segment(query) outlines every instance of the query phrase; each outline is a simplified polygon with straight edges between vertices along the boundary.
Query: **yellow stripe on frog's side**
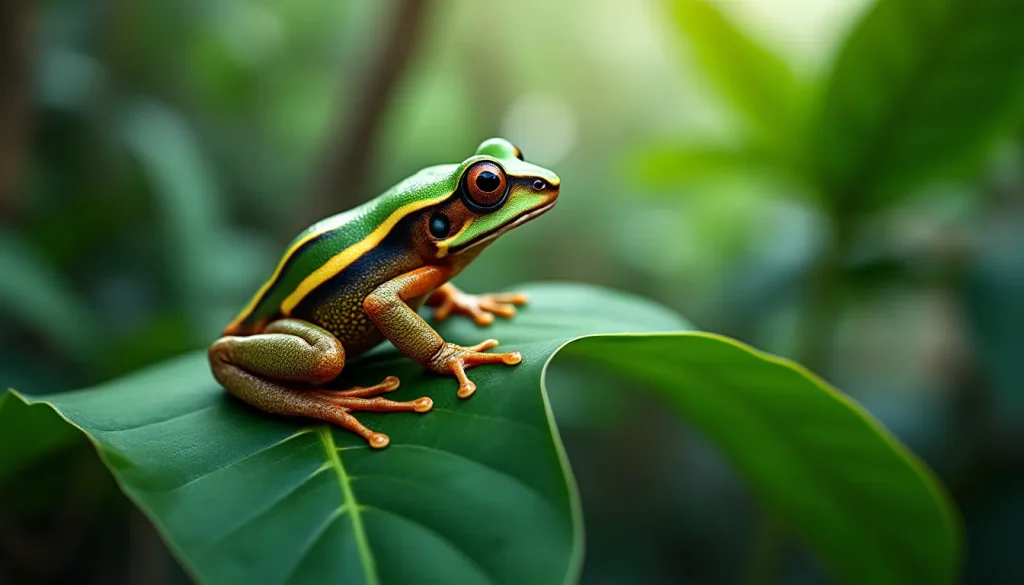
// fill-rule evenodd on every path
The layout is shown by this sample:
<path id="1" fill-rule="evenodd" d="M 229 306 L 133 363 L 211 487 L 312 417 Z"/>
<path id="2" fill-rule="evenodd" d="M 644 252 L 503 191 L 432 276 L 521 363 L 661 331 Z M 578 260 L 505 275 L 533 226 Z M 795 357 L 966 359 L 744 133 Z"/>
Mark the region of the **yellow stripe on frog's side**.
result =
<path id="1" fill-rule="evenodd" d="M 284 268 L 295 252 L 310 240 L 321 235 L 327 231 L 334 228 L 314 231 L 306 235 L 292 244 L 285 252 L 272 275 L 261 287 L 253 297 L 249 303 L 228 326 L 226 330 L 235 330 L 239 328 L 242 322 L 246 320 L 252 313 L 263 299 L 265 295 L 281 275 Z"/>
<path id="2" fill-rule="evenodd" d="M 385 238 L 397 223 L 410 214 L 424 208 L 444 201 L 450 197 L 452 193 L 445 193 L 444 195 L 431 199 L 416 201 L 407 204 L 398 208 L 370 233 L 365 238 L 343 250 L 329 259 L 326 263 L 306 277 L 292 293 L 287 296 L 281 305 L 281 313 L 288 317 L 294 309 L 309 293 L 329 280 L 376 246 Z"/>

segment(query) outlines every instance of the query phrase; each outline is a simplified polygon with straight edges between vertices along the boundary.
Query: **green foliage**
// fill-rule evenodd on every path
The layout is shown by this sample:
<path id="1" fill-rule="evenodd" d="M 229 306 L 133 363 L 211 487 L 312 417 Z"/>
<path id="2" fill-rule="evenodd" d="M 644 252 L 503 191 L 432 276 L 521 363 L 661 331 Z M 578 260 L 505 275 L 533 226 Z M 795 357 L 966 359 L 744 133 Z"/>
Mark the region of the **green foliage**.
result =
<path id="1" fill-rule="evenodd" d="M 833 205 L 849 210 L 872 210 L 894 201 L 930 180 L 965 168 L 976 169 L 995 141 L 1014 131 L 1024 110 L 1024 4 L 1013 0 L 879 0 L 854 29 L 840 52 L 826 86 L 813 140 L 808 142 L 822 189 L 830 195 Z"/>
<path id="2" fill-rule="evenodd" d="M 794 142 L 794 132 L 798 125 L 800 89 L 788 64 L 774 52 L 740 29 L 726 16 L 709 3 L 701 0 L 673 0 L 672 5 L 674 19 L 703 71 L 743 121 L 753 142 L 771 147 L 771 152 L 784 160 Z"/>
<path id="3" fill-rule="evenodd" d="M 980 348 L 980 357 L 990 378 L 993 400 L 1004 421 L 1024 415 L 1024 369 L 1020 365 L 1021 353 L 1020 335 L 1024 328 L 1024 255 L 1024 224 L 1011 218 L 998 221 L 980 238 L 978 254 L 966 269 L 967 275 L 963 284 L 966 316 L 970 319 L 974 337 Z"/>
<path id="4" fill-rule="evenodd" d="M 643 184 L 672 196 L 676 194 L 672 189 L 682 185 L 712 185 L 722 183 L 725 177 L 743 177 L 758 179 L 758 184 L 772 182 L 791 185 L 800 183 L 801 177 L 786 167 L 781 167 L 772 153 L 747 146 L 734 146 L 703 144 L 680 144 L 667 143 L 645 147 L 639 155 L 631 159 L 630 172 Z"/>
<path id="5" fill-rule="evenodd" d="M 152 101 L 138 100 L 125 107 L 118 130 L 126 149 L 140 167 L 150 187 L 159 225 L 155 226 L 164 240 L 163 279 L 181 309 L 189 318 L 194 332 L 192 342 L 199 346 L 219 331 L 219 322 L 227 320 L 237 309 L 236 299 L 248 293 L 252 285 L 249 281 L 251 271 L 245 267 L 263 259 L 260 248 L 241 235 L 227 229 L 220 192 L 204 152 L 186 119 L 173 109 Z"/>
<path id="6" fill-rule="evenodd" d="M 0 273 L 9 277 L 0 278 L 0 305 L 4 314 L 14 318 L 20 325 L 36 331 L 56 349 L 74 355 L 83 362 L 95 357 L 96 335 L 99 331 L 99 325 L 93 312 L 66 281 L 65 277 L 48 264 L 41 255 L 24 242 L 5 233 L 0 233 Z"/>
<path id="7" fill-rule="evenodd" d="M 711 0 L 671 0 L 678 29 L 694 49 L 700 77 L 710 79 L 735 118 L 745 125 L 742 138 L 723 147 L 720 141 L 705 144 L 683 135 L 675 145 L 643 148 L 633 170 L 659 199 L 700 191 L 686 207 L 689 212 L 717 195 L 712 189 L 743 176 L 742 192 L 791 198 L 798 194 L 820 210 L 816 226 L 822 238 L 803 252 L 809 259 L 781 277 L 789 289 L 807 294 L 797 305 L 797 357 L 821 369 L 830 363 L 856 380 L 872 367 L 847 354 L 832 354 L 839 325 L 856 303 L 906 282 L 928 280 L 939 289 L 958 279 L 929 261 L 951 261 L 949 240 L 936 225 L 970 225 L 963 217 L 937 219 L 949 189 L 935 189 L 954 183 L 958 200 L 980 200 L 985 191 L 961 182 L 987 170 L 995 146 L 1014 137 L 1024 114 L 1024 4 L 1010 0 L 876 0 L 860 15 L 838 47 L 837 54 L 812 81 L 814 99 L 804 99 L 799 85 L 775 51 L 733 25 L 727 11 L 733 4 Z M 1015 403 L 1002 388 L 1013 387 L 1012 362 L 1005 352 L 1019 336 L 1009 299 L 1015 289 L 1005 250 L 992 255 L 985 245 L 969 274 L 968 312 L 979 332 L 977 358 L 990 374 L 1001 406 Z M 945 527 L 907 522 L 917 530 L 881 538 L 853 538 L 859 513 L 818 524 L 827 507 L 794 497 L 790 504 L 826 533 L 816 533 L 811 542 L 850 540 L 849 545 L 903 551 Z M 938 569 L 935 558 L 950 559 L 949 549 L 915 569 L 925 570 L 911 579 L 912 565 L 890 558 L 890 568 L 907 582 L 931 582 L 955 571 L 955 561 Z M 908 233 L 924 224 L 932 227 L 935 248 L 918 257 L 907 252 Z M 855 582 L 886 581 L 851 558 L 830 557 L 832 563 L 856 574 Z M 787 241 L 751 229 L 748 246 L 758 250 L 783 248 Z M 771 424 L 759 430 L 768 445 L 786 431 L 800 432 L 800 426 Z M 864 392 L 901 382 L 869 374 L 860 378 Z M 715 437 L 721 446 L 759 428 L 750 421 L 732 428 L 730 437 Z M 900 217 L 898 205 L 915 195 L 925 196 L 924 206 Z M 908 494 L 896 495 L 910 484 L 876 484 L 880 495 L 892 488 L 891 501 L 906 501 Z M 851 451 L 844 462 L 863 461 L 864 484 L 877 468 Z M 922 368 L 921 377 L 951 374 L 933 362 Z M 860 510 L 856 499 L 844 498 L 833 510 Z M 959 381 L 914 382 L 922 387 L 955 387 Z M 830 473 L 825 464 L 809 479 L 827 483 Z M 893 505 L 891 513 L 908 512 L 907 518 L 921 517 L 904 505 Z M 757 295 L 755 310 L 765 313 L 763 295 Z M 798 519 L 785 528 L 807 533 Z M 1007 219 L 1005 228 L 1019 227 L 1018 219 Z M 796 494 L 791 483 L 774 488 Z M 740 283 L 757 282 L 757 278 L 743 274 Z M 793 399 L 780 402 L 792 409 Z M 925 251 L 919 242 L 913 254 Z"/>
<path id="8" fill-rule="evenodd" d="M 579 503 L 548 405 L 544 384 L 548 363 L 561 349 L 586 364 L 657 388 L 716 443 L 756 489 L 763 501 L 808 541 L 844 581 L 877 583 L 952 582 L 957 565 L 958 531 L 941 487 L 859 407 L 798 367 L 717 336 L 684 332 L 690 325 L 663 308 L 624 295 L 578 286 L 535 285 L 527 289 L 533 301 L 514 321 L 500 321 L 486 331 L 525 356 L 516 368 L 482 367 L 471 371 L 480 388 L 472 400 L 457 400 L 452 379 L 430 375 L 389 347 L 351 364 L 345 380 L 364 384 L 395 373 L 404 381 L 396 399 L 432 395 L 436 408 L 428 414 L 360 414 L 367 425 L 391 435 L 391 446 L 375 453 L 354 435 L 322 425 L 262 416 L 227 397 L 211 378 L 204 355 L 194 353 L 90 390 L 30 399 L 14 394 L 8 397 L 20 411 L 57 412 L 89 437 L 127 494 L 149 515 L 185 565 L 200 582 L 553 583 L 572 579 L 579 569 L 581 545 Z M 440 327 L 445 338 L 467 344 L 484 333 L 464 319 Z M 12 412 L 5 406 L 0 418 L 5 424 Z"/>
<path id="9" fill-rule="evenodd" d="M 367 166 L 374 192 L 426 165 L 460 159 L 484 137 L 501 133 L 564 178 L 562 202 L 543 220 L 502 237 L 459 282 L 475 292 L 546 277 L 603 283 L 658 298 L 712 329 L 801 360 L 854 396 L 940 472 L 964 511 L 969 543 L 964 581 L 1024 582 L 1015 544 L 1020 497 L 1013 440 L 1021 430 L 1022 208 L 1024 157 L 1004 148 L 999 170 L 988 167 L 993 142 L 1021 139 L 1021 2 L 1014 0 L 854 0 L 847 2 L 667 0 L 662 4 L 528 1 L 495 6 L 502 27 L 480 26 L 477 1 L 428 4 L 419 47 L 399 75 Z M 39 5 L 32 14 L 31 131 L 23 158 L 24 193 L 14 194 L 0 241 L 0 384 L 35 394 L 85 386 L 207 345 L 272 270 L 284 244 L 315 217 L 308 199 L 311 171 L 359 112 L 379 56 L 396 45 L 385 38 L 398 3 L 232 1 L 225 3 L 156 1 L 96 11 L 76 2 Z M 777 582 L 816 582 L 820 571 L 787 542 L 799 536 L 839 575 L 858 581 L 942 580 L 957 562 L 949 512 L 927 513 L 942 502 L 911 456 L 820 382 L 732 344 L 688 335 L 581 338 L 564 348 L 549 377 L 528 369 L 481 368 L 472 373 L 500 395 L 516 383 L 532 397 L 545 380 L 585 496 L 587 554 L 583 582 L 733 582 L 746 573 L 764 577 L 762 548 L 748 540 L 756 515 L 738 481 L 747 481 L 770 517 Z M 138 527 L 90 499 L 79 479 L 54 481 L 81 449 L 52 453 L 82 435 L 52 409 L 0 393 L 1 581 L 104 581 L 168 564 L 160 550 L 139 554 Z M 214 429 L 144 448 L 128 439 L 158 426 L 102 434 L 119 474 L 135 479 L 176 473 L 227 443 Z M 175 412 L 184 389 L 221 397 L 197 355 L 174 386 L 172 364 L 87 392 L 82 405 L 119 387 L 155 417 Z M 235 495 L 167 492 L 157 523 L 176 546 L 202 528 L 183 527 L 177 514 L 219 509 Z M 578 316 L 575 288 L 556 317 L 534 305 L 518 321 L 493 328 L 507 344 L 523 326 L 554 339 Z M 592 331 L 687 328 L 661 310 L 644 321 L 631 301 L 620 317 L 588 311 Z M 405 396 L 451 397 L 452 381 L 428 377 L 400 357 Z M 270 420 L 226 400 L 195 417 L 224 413 L 241 427 L 239 449 Z M 749 370 L 762 380 L 794 379 L 797 395 L 774 402 L 734 378 Z M 275 449 L 250 461 L 267 473 L 237 480 L 247 491 L 292 477 L 269 459 Z M 367 418 L 397 436 L 404 423 L 447 427 L 458 414 Z M 670 424 L 676 410 L 710 437 L 740 473 L 730 474 L 702 441 Z M 453 413 L 498 407 L 484 387 L 471 401 L 451 401 Z M 492 334 L 455 322 L 443 330 L 464 342 Z M 385 352 L 348 371 L 364 381 L 392 355 Z M 664 414 L 632 392 L 640 384 L 661 392 Z M 111 406 L 90 422 L 130 427 Z M 639 144 L 631 182 L 615 174 Z M 314 441 L 313 459 L 323 450 L 314 431 L 279 447 Z M 643 367 L 625 371 L 619 362 L 636 352 Z M 340 188 L 337 209 L 362 196 Z M 837 407 L 801 416 L 820 401 Z M 139 392 L 144 379 L 163 392 Z M 360 454 L 342 451 L 346 469 Z M 587 375 L 560 366 L 581 362 Z M 360 463 L 396 457 L 377 452 Z M 221 475 L 252 471 L 241 463 Z"/>
<path id="10" fill-rule="evenodd" d="M 873 211 L 906 197 L 928 182 L 978 170 L 995 143 L 1015 131 L 1024 113 L 1024 57 L 1024 4 L 1010 0 L 879 0 L 855 26 L 822 82 L 821 98 L 810 109 L 784 60 L 740 29 L 709 0 L 673 0 L 672 5 L 679 30 L 694 49 L 703 73 L 744 123 L 749 145 L 727 151 L 695 144 L 670 150 L 655 147 L 638 162 L 640 176 L 655 177 L 651 185 L 678 175 L 684 183 L 691 178 L 755 171 L 771 179 L 786 177 L 801 190 L 820 197 L 833 214 Z M 766 173 L 765 161 L 776 167 Z"/>
<path id="11" fill-rule="evenodd" d="M 928 471 L 859 406 L 803 368 L 717 335 L 609 336 L 582 340 L 565 348 L 566 355 L 578 355 L 663 393 L 685 418 L 707 435 L 727 456 L 770 509 L 813 548 L 845 583 L 952 583 L 959 567 L 959 526 L 947 496 Z"/>
<path id="12" fill-rule="evenodd" d="M 198 305 L 211 294 L 206 288 L 217 282 L 206 273 L 215 268 L 202 261 L 212 252 L 219 252 L 221 235 L 224 229 L 218 191 L 212 174 L 194 134 L 180 114 L 160 104 L 147 101 L 139 101 L 126 106 L 120 129 L 124 143 L 141 168 L 151 188 L 158 219 L 169 244 L 165 247 L 175 255 L 165 260 L 172 277 L 171 282 L 178 297 L 190 299 L 190 305 Z"/>

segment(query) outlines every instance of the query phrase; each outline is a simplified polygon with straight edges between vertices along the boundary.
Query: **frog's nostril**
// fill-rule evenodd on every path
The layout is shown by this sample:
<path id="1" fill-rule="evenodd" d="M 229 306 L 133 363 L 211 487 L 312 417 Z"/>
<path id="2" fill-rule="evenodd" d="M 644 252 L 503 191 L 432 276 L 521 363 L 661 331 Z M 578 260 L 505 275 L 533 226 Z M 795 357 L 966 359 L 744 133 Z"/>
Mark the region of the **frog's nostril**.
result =
<path id="1" fill-rule="evenodd" d="M 533 183 L 532 187 L 536 191 L 541 191 L 547 186 L 546 182 L 540 179 L 536 179 Z"/>

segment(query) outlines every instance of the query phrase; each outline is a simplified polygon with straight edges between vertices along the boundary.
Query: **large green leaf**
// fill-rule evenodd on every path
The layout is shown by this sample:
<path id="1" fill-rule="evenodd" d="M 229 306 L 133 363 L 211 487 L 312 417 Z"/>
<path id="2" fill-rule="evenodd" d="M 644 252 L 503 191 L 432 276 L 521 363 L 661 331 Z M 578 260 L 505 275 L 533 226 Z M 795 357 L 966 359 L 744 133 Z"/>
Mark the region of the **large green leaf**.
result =
<path id="1" fill-rule="evenodd" d="M 811 153 L 822 187 L 842 210 L 876 208 L 943 174 L 966 171 L 995 141 L 1016 129 L 1024 104 L 1024 4 L 1018 0 L 879 0 L 854 29 L 840 52 L 825 91 Z"/>
<path id="2" fill-rule="evenodd" d="M 789 163 L 802 126 L 799 120 L 800 100 L 800 89 L 792 70 L 780 56 L 737 26 L 709 0 L 671 0 L 672 15 L 700 66 L 699 73 L 705 76 L 741 117 L 751 138 L 760 145 L 770 147 L 770 153 Z"/>
<path id="3" fill-rule="evenodd" d="M 851 581 L 880 583 L 951 582 L 958 554 L 958 536 L 940 485 L 860 408 L 798 368 L 719 337 L 697 333 L 649 333 L 690 329 L 685 320 L 644 301 L 592 288 L 548 285 L 528 287 L 533 302 L 511 322 L 497 322 L 485 332 L 524 354 L 523 363 L 513 368 L 490 366 L 471 370 L 480 389 L 469 401 L 456 399 L 454 380 L 428 375 L 392 349 L 384 348 L 348 366 L 351 383 L 365 383 L 396 373 L 404 382 L 397 399 L 432 395 L 436 408 L 428 414 L 362 414 L 365 423 L 391 435 L 391 445 L 381 452 L 367 449 L 360 438 L 321 425 L 262 416 L 227 397 L 211 378 L 203 355 L 190 355 L 93 389 L 32 400 L 13 393 L 7 402 L 35 404 L 27 410 L 51 408 L 87 434 L 128 495 L 151 517 L 182 562 L 200 582 L 463 583 L 555 583 L 573 580 L 578 572 L 582 537 L 578 502 L 543 388 L 547 364 L 560 351 L 659 389 L 724 449 L 762 497 L 844 577 Z M 486 333 L 462 319 L 440 327 L 445 337 L 464 343 L 479 340 Z M 7 406 L 0 414 L 0 429 L 7 423 Z"/>
<path id="4" fill-rule="evenodd" d="M 953 583 L 959 567 L 960 528 L 947 496 L 928 471 L 859 406 L 796 364 L 750 349 L 740 343 L 712 334 L 589 337 L 567 347 L 563 353 L 599 362 L 603 367 L 658 389 L 729 458 L 772 511 L 809 544 L 844 582 L 880 584 Z"/>

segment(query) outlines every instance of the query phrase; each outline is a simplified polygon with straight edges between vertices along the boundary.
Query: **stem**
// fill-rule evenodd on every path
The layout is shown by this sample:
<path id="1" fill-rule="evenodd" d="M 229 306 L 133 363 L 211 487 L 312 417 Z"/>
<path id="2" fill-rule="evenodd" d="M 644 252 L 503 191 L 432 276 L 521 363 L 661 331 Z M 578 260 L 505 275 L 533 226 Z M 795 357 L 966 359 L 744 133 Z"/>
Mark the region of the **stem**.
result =
<path id="1" fill-rule="evenodd" d="M 21 186 L 30 130 L 30 58 L 32 46 L 32 6 L 28 0 L 9 0 L 0 3 L 0 126 L 3 130 L 0 134 L 0 218 L 8 217 L 15 212 Z"/>
<path id="2" fill-rule="evenodd" d="M 843 263 L 843 256 L 848 249 L 851 230 L 841 218 L 831 218 L 829 240 L 812 274 L 806 312 L 804 317 L 795 358 L 808 369 L 821 374 L 828 364 L 829 344 L 833 335 L 846 281 Z"/>

